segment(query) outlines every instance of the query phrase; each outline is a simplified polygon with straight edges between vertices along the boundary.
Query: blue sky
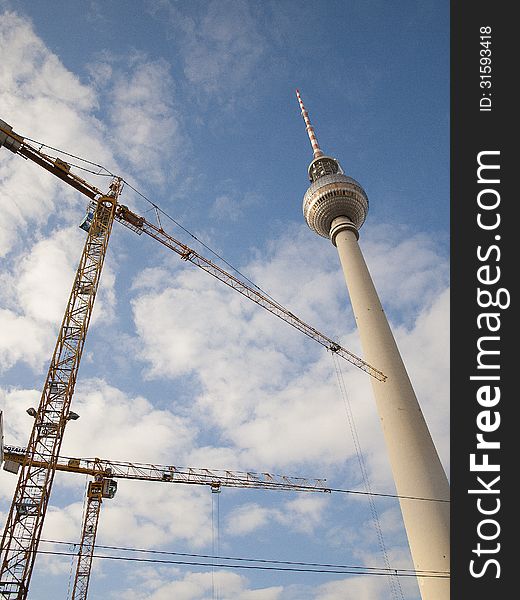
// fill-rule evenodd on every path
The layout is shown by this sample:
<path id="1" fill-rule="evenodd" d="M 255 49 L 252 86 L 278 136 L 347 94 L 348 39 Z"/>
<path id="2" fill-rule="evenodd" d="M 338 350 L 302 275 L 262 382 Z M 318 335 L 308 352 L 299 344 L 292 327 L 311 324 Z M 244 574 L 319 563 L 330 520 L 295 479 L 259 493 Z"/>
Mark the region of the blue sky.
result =
<path id="1" fill-rule="evenodd" d="M 322 148 L 367 190 L 371 208 L 359 240 L 387 312 L 444 465 L 449 472 L 449 2 L 322 1 L 240 2 L 109 1 L 27 2 L 0 0 L 0 117 L 22 135 L 97 162 L 126 179 L 191 233 L 166 220 L 167 231 L 210 258 L 214 257 L 198 238 L 293 312 L 358 355 L 362 355 L 335 249 L 308 229 L 300 212 L 312 153 L 294 91 L 299 87 Z M 72 407 L 82 417 L 68 426 L 61 454 L 153 463 L 258 471 L 326 478 L 333 488 L 363 489 L 363 482 L 331 354 L 151 240 L 142 239 L 115 223 Z M 116 497 L 103 506 L 98 537 L 99 544 L 213 555 L 218 536 L 220 555 L 372 567 L 385 565 L 368 501 L 350 496 L 224 490 L 218 499 L 219 519 L 209 490 L 121 481 Z M 6 443 L 25 445 L 32 425 L 25 408 L 36 406 L 85 235 L 78 227 L 88 202 L 40 168 L 0 148 L 0 191 L 4 211 L 0 228 L 0 407 L 4 412 Z M 94 565 L 89 597 L 161 600 L 175 596 L 184 600 L 333 600 L 351 598 L 377 600 L 391 597 L 387 577 L 225 569 L 97 560 Z M 341 368 L 373 492 L 395 492 L 367 375 L 345 364 Z M 85 478 L 64 473 L 56 477 L 43 537 L 50 540 L 79 541 Z M 412 567 L 397 501 L 377 499 L 375 503 L 389 563 L 394 569 Z M 66 598 L 71 568 L 70 557 L 40 556 L 28 596 L 34 600 Z M 16 479 L 3 471 L 0 477 L 0 518 L 6 518 Z M 153 221 L 150 205 L 127 187 L 120 200 Z M 397 597 L 418 600 L 418 589 L 413 578 L 402 578 Z M 104 190 L 108 179 L 78 172 Z"/>

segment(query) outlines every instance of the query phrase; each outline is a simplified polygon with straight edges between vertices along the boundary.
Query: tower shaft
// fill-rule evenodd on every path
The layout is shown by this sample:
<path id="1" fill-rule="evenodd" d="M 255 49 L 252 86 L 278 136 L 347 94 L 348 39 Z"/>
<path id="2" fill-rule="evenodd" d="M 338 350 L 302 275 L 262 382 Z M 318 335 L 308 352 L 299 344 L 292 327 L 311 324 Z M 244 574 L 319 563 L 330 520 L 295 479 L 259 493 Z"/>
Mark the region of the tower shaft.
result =
<path id="1" fill-rule="evenodd" d="M 431 501 L 400 498 L 400 504 L 414 565 L 417 571 L 449 572 L 450 567 L 449 508 L 449 485 L 408 375 L 358 243 L 357 234 L 348 220 L 341 217 L 332 221 L 331 238 L 337 248 L 361 340 L 365 360 L 378 366 L 387 376 L 385 383 L 373 379 L 372 384 L 377 408 L 383 430 L 397 492 L 401 496 L 436 499 L 440 501 Z M 449 578 L 418 577 L 422 600 L 449 600 Z"/>

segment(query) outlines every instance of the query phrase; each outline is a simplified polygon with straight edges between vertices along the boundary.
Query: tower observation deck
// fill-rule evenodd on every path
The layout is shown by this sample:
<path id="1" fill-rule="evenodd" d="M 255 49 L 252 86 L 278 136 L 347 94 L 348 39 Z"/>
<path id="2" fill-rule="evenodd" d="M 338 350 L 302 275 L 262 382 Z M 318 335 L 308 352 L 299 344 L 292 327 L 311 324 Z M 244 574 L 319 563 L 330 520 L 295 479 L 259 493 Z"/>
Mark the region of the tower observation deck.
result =
<path id="1" fill-rule="evenodd" d="M 368 198 L 360 184 L 344 174 L 337 160 L 325 155 L 321 149 L 298 90 L 297 96 L 313 151 L 313 159 L 308 168 L 310 185 L 303 199 L 303 213 L 309 227 L 320 236 L 329 238 L 337 248 L 361 341 L 365 360 L 387 375 L 384 381 L 372 380 L 373 392 L 384 435 L 395 484 L 414 565 L 417 572 L 424 571 L 449 573 L 450 564 L 449 511 L 449 487 L 447 479 L 370 274 L 358 243 L 359 231 L 365 220 L 368 210 Z M 449 578 L 417 577 L 422 600 L 450 600 Z"/>

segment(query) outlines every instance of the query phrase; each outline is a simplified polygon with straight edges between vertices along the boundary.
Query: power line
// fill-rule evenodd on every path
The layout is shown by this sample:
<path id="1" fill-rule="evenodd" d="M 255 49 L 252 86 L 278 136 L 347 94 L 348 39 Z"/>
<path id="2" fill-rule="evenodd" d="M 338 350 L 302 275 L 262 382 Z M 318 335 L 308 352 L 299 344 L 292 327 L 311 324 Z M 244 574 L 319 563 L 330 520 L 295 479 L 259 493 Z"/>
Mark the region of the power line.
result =
<path id="1" fill-rule="evenodd" d="M 342 569 L 319 569 L 300 567 L 267 566 L 255 565 L 229 564 L 209 562 L 193 561 L 187 561 L 130 557 L 93 554 L 93 558 L 104 560 L 124 561 L 133 562 L 141 562 L 151 564 L 163 564 L 210 567 L 217 567 L 231 569 L 239 569 L 288 572 L 300 572 L 326 574 L 338 574 L 387 576 L 389 572 L 383 571 L 379 571 Z M 393 574 L 397 577 L 416 577 L 439 578 L 449 578 L 449 574 L 424 574 L 418 575 L 413 572 L 399 572 L 399 570 L 394 570 Z M 56 551 L 34 550 L 38 554 L 61 556 L 75 556 L 76 554 L 72 552 L 60 552 Z"/>
<path id="2" fill-rule="evenodd" d="M 189 557 L 203 559 L 217 559 L 225 561 L 248 562 L 276 565 L 287 565 L 299 567 L 319 567 L 326 569 L 358 570 L 374 572 L 377 574 L 399 573 L 403 575 L 426 576 L 438 576 L 449 577 L 449 573 L 444 571 L 400 569 L 381 567 L 375 567 L 355 565 L 347 565 L 298 561 L 290 561 L 271 559 L 248 558 L 232 556 L 219 556 L 203 554 L 199 554 L 136 548 L 105 545 L 96 544 L 94 548 L 98 549 L 159 555 Z M 77 543 L 54 540 L 41 540 L 42 543 L 68 545 L 75 547 Z M 220 565 L 213 563 L 200 563 L 206 566 L 227 566 L 225 565 Z M 179 564 L 191 564 L 191 562 L 185 561 Z M 123 560 L 126 557 L 113 557 Z M 199 564 L 197 561 L 192 564 Z M 66 553 L 59 553 L 66 555 Z"/>

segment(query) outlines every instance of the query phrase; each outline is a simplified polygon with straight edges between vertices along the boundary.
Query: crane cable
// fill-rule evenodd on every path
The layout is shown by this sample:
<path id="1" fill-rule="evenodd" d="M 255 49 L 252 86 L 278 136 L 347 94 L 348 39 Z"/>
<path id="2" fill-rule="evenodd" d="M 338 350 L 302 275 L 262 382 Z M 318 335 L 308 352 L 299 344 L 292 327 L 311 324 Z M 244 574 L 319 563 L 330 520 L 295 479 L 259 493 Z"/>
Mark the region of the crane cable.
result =
<path id="1" fill-rule="evenodd" d="M 347 419 L 352 437 L 357 458 L 363 480 L 363 484 L 368 497 L 370 511 L 374 525 L 378 542 L 386 569 L 391 573 L 392 571 L 389 561 L 387 550 L 382 531 L 380 521 L 371 490 L 370 481 L 357 430 L 347 388 L 344 379 L 342 370 L 339 361 L 334 352 L 331 352 L 336 373 L 338 384 L 345 408 Z M 393 598 L 404 600 L 404 597 L 399 578 L 389 574 L 388 577 L 388 583 Z"/>
<path id="2" fill-rule="evenodd" d="M 143 199 L 151 205 L 151 208 L 155 210 L 157 220 L 160 228 L 163 229 L 160 220 L 159 213 L 165 216 L 197 242 L 246 281 L 276 304 L 280 308 L 284 308 L 282 305 L 230 263 L 206 244 L 180 223 L 126 180 L 121 178 L 122 182 L 126 184 L 131 189 Z M 97 176 L 112 177 L 117 176 L 104 166 L 66 151 L 48 145 L 40 141 L 35 140 L 28 137 L 22 136 L 24 140 L 29 141 L 39 146 L 40 150 L 46 148 L 96 167 L 97 171 L 92 170 L 80 165 L 68 162 L 72 167 L 88 172 Z"/>
<path id="3" fill-rule="evenodd" d="M 159 225 L 162 229 L 158 213 L 160 213 L 175 224 L 203 247 L 209 251 L 213 255 L 241 277 L 245 281 L 246 281 L 268 298 L 281 309 L 284 309 L 283 305 L 277 301 L 264 290 L 256 284 L 224 258 L 216 252 L 175 219 L 142 193 L 134 187 L 127 181 L 123 178 L 123 182 L 143 199 L 150 204 L 155 211 Z"/>
<path id="4" fill-rule="evenodd" d="M 28 141 L 33 143 L 40 147 L 39 149 L 40 153 L 43 148 L 51 150 L 83 162 L 90 165 L 98 168 L 98 172 L 93 171 L 79 165 L 74 164 L 69 162 L 69 164 L 74 167 L 91 173 L 98 176 L 114 177 L 117 176 L 105 167 L 99 164 L 84 158 L 78 156 L 64 150 L 53 147 L 46 144 L 40 141 L 35 140 L 25 136 L 22 136 L 24 141 Z M 105 173 L 100 172 L 105 170 Z"/>
<path id="5" fill-rule="evenodd" d="M 211 571 L 212 591 L 213 600 L 220 600 L 220 593 L 218 579 L 215 579 L 215 567 L 218 564 L 214 561 L 220 559 L 220 488 L 211 488 L 212 508 L 212 550 L 213 558 Z"/>

